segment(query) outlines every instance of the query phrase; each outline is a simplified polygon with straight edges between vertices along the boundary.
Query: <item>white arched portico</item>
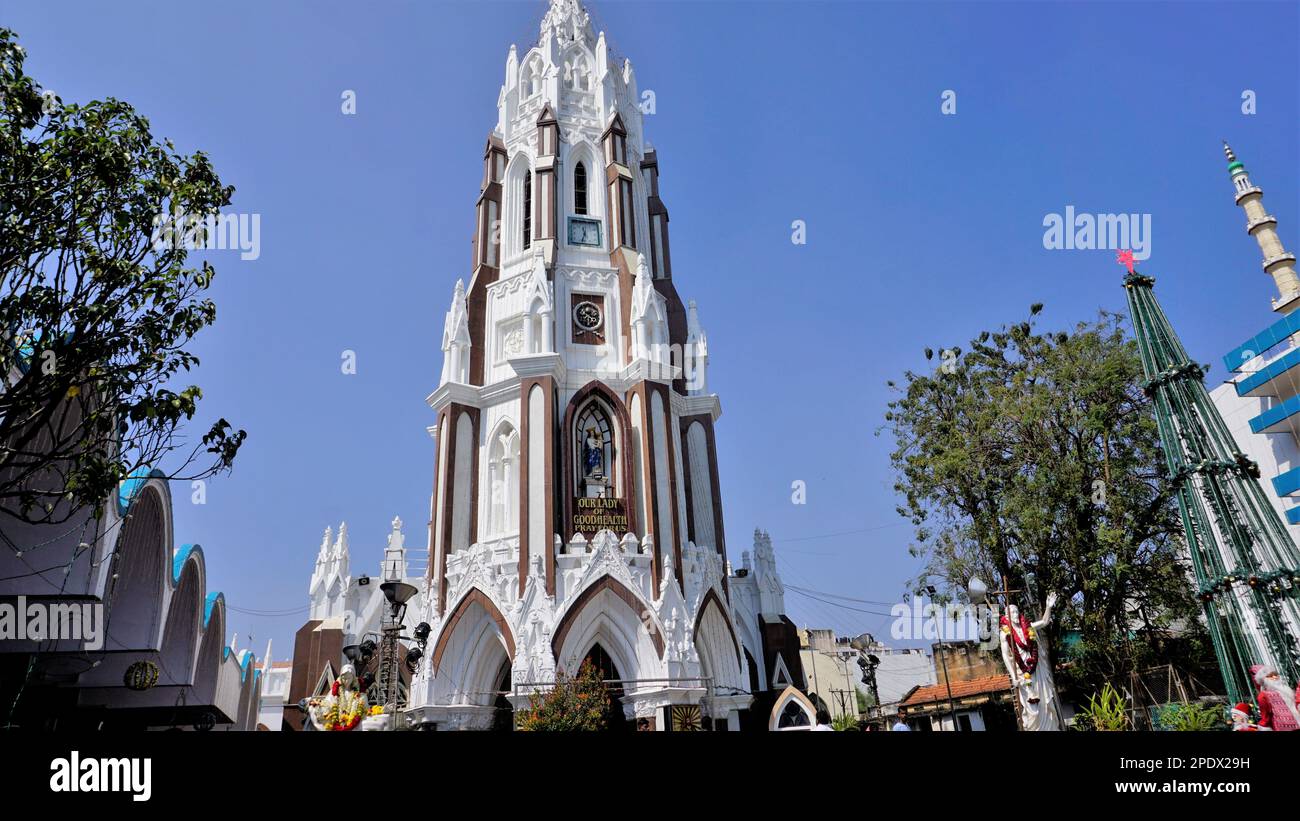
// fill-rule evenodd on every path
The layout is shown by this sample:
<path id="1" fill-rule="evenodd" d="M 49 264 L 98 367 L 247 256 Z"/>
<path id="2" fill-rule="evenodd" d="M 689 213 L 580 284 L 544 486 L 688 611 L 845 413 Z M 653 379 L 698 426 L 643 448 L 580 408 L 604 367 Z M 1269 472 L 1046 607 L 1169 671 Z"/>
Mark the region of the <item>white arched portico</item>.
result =
<path id="1" fill-rule="evenodd" d="M 753 699 L 750 689 L 740 644 L 719 598 L 711 589 L 701 603 L 695 628 L 694 643 L 700 660 L 701 674 L 708 682 L 707 693 L 703 706 L 706 716 L 716 720 L 725 719 L 731 728 L 739 729 L 739 711 L 748 708 Z"/>
<path id="2" fill-rule="evenodd" d="M 508 670 L 515 653 L 514 638 L 506 620 L 490 597 L 479 588 L 473 587 L 458 602 L 447 619 L 434 646 L 431 662 L 433 677 L 433 702 L 456 713 L 456 722 L 459 726 L 485 729 L 492 724 L 501 692 L 502 670 Z"/>
<path id="3" fill-rule="evenodd" d="M 593 647 L 598 644 L 604 649 L 624 682 L 624 714 L 631 719 L 636 716 L 635 701 L 640 694 L 664 688 L 668 674 L 664 659 L 663 635 L 652 607 L 611 576 L 602 576 L 586 588 L 575 600 L 560 621 L 553 638 L 553 645 L 557 667 L 574 674 Z"/>

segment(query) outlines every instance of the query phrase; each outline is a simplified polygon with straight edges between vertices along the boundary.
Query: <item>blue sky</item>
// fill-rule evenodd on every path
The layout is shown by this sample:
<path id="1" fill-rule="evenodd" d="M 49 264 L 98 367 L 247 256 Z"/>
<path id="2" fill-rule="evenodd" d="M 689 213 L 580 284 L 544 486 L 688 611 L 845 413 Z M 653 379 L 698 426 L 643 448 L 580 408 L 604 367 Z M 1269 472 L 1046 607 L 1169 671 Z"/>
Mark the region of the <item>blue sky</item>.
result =
<path id="1" fill-rule="evenodd" d="M 773 534 L 787 584 L 866 600 L 896 602 L 918 565 L 906 552 L 911 531 L 895 513 L 888 438 L 876 436 L 889 395 L 884 382 L 926 365 L 921 349 L 964 343 L 981 330 L 1024 318 L 1031 303 L 1044 301 L 1043 326 L 1063 327 L 1125 305 L 1113 251 L 1045 250 L 1043 218 L 1073 205 L 1078 212 L 1151 214 L 1151 258 L 1142 266 L 1188 347 L 1222 381 L 1221 356 L 1270 322 L 1271 285 L 1233 199 L 1219 140 L 1227 137 L 1249 169 L 1292 252 L 1300 248 L 1298 5 L 1291 3 L 969 3 L 595 2 L 587 8 L 657 101 L 645 131 L 658 149 L 679 293 L 697 300 L 710 343 L 710 383 L 724 403 L 718 441 L 729 555 L 736 564 L 756 525 Z M 187 486 L 175 488 L 177 541 L 203 544 L 211 588 L 225 591 L 242 647 L 275 638 L 275 658 L 287 659 L 302 613 L 266 619 L 237 611 L 301 608 L 324 526 L 350 523 L 354 571 L 377 572 L 389 520 L 400 514 L 411 546 L 423 547 L 433 466 L 426 396 L 437 383 L 443 317 L 456 278 L 467 277 L 481 158 L 510 44 L 532 45 L 545 2 L 409 3 L 114 3 L 8 0 L 0 15 L 29 51 L 28 73 L 69 102 L 113 96 L 130 101 L 182 150 L 206 150 L 224 181 L 237 187 L 232 210 L 261 215 L 260 258 L 214 251 L 218 321 L 195 341 L 205 398 L 198 433 L 220 414 L 250 433 L 233 475 L 210 482 L 205 505 L 191 505 Z M 786 605 L 797 624 L 888 635 L 887 606 L 832 607 L 789 591 Z M 791 221 L 807 222 L 807 245 L 791 244 Z M 357 115 L 341 115 L 340 94 L 356 91 Z M 793 481 L 807 482 L 807 505 L 791 504 Z M 941 114 L 941 93 L 957 92 L 957 114 Z M 1256 92 L 1257 114 L 1241 113 L 1242 90 Z M 357 374 L 341 373 L 343 351 L 356 351 Z"/>

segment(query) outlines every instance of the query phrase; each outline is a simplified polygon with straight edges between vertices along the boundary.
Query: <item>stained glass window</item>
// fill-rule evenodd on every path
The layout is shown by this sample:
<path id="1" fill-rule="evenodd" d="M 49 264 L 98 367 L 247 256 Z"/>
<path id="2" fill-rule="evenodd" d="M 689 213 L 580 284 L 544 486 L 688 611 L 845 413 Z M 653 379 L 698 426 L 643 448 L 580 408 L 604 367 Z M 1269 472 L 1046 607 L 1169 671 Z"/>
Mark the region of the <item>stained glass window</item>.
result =
<path id="1" fill-rule="evenodd" d="M 587 174 L 584 162 L 579 162 L 574 171 L 574 210 L 576 215 L 586 215 L 588 212 L 587 197 Z"/>
<path id="2" fill-rule="evenodd" d="M 523 194 L 523 247 L 527 250 L 531 245 L 532 209 L 532 177 L 531 172 L 527 172 L 524 179 Z"/>

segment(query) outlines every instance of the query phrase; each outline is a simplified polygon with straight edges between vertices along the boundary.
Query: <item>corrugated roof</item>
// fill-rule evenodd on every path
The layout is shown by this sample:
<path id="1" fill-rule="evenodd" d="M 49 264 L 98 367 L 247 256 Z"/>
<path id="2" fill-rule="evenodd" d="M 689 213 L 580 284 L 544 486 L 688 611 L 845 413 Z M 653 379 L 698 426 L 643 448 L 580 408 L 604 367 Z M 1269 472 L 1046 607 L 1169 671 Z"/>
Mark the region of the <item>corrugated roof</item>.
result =
<path id="1" fill-rule="evenodd" d="M 1010 690 L 1011 683 L 1008 675 L 995 675 L 969 680 L 955 680 L 951 682 L 951 697 L 955 699 L 976 695 L 995 693 Z M 944 701 L 949 698 L 948 685 L 940 684 L 922 686 L 914 690 L 899 706 L 904 707 Z"/>

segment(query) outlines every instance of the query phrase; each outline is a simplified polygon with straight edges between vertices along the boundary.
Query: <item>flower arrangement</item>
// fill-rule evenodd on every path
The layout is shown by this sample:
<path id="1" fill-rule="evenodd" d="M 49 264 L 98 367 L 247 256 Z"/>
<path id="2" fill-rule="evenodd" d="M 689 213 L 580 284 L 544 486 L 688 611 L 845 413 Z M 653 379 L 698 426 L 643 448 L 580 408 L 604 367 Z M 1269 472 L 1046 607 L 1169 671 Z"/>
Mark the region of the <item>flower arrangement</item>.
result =
<path id="1" fill-rule="evenodd" d="M 1028 639 L 1036 639 L 1036 633 L 1033 627 L 1030 625 L 1025 627 L 1025 633 Z M 1011 629 L 1009 625 L 1005 623 L 1002 624 L 1001 630 L 1004 635 L 1007 635 L 1011 633 Z"/>
<path id="2" fill-rule="evenodd" d="M 1009 644 L 1017 666 L 1024 682 L 1030 682 L 1036 669 L 1038 661 L 1038 645 L 1036 639 L 1036 631 L 1022 612 L 1018 618 L 1018 623 L 1023 639 L 1014 632 L 1007 616 L 1002 616 L 1000 620 L 1000 627 L 1003 639 Z"/>
<path id="3" fill-rule="evenodd" d="M 330 694 L 309 700 L 308 705 L 309 718 L 318 729 L 326 731 L 348 731 L 357 727 L 369 712 L 366 696 L 355 688 L 354 676 L 350 672 L 350 665 L 345 668 L 345 674 L 332 684 Z M 346 676 L 349 686 L 340 686 Z"/>

